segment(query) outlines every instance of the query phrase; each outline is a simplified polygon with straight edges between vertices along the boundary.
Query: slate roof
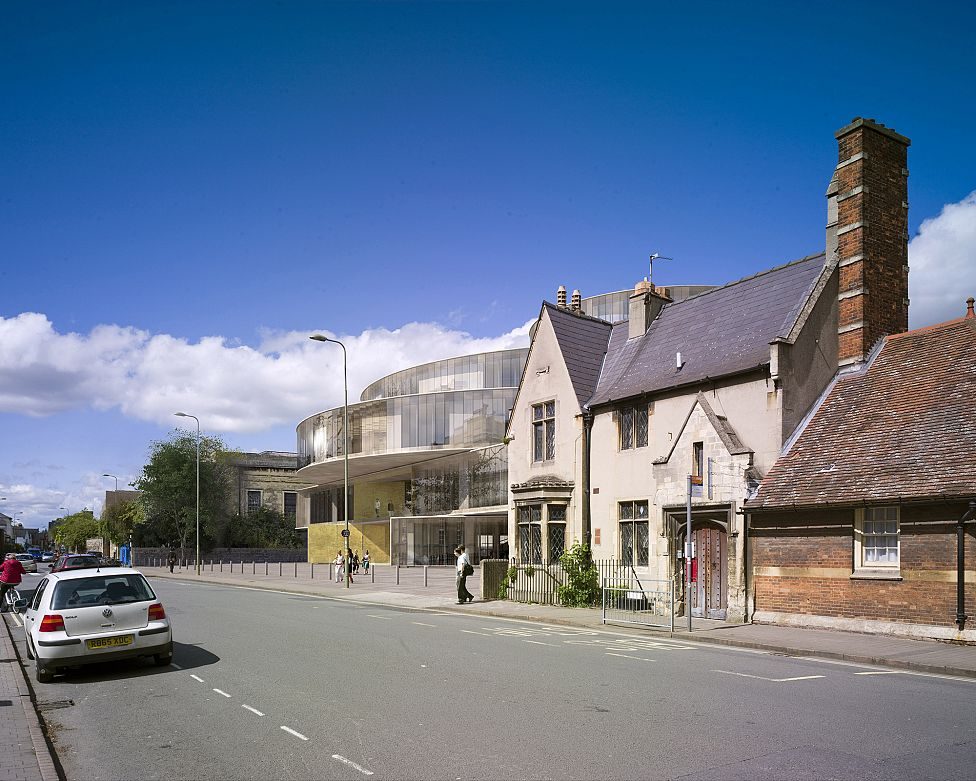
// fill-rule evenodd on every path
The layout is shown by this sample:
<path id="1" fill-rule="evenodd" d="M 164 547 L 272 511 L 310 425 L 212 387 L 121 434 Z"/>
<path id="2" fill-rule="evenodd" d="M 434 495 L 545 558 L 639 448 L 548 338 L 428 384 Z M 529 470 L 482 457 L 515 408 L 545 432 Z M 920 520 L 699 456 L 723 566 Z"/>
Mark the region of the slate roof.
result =
<path id="1" fill-rule="evenodd" d="M 613 326 L 602 375 L 589 403 L 591 407 L 634 396 L 746 371 L 769 363 L 769 344 L 777 338 L 785 338 L 812 292 L 825 263 L 824 253 L 801 259 L 664 307 L 642 338 L 628 339 L 628 322 L 619 323 Z M 676 352 L 682 353 L 683 369 L 676 368 Z"/>
<path id="2" fill-rule="evenodd" d="M 564 359 L 579 404 L 581 408 L 592 395 L 597 385 L 607 349 L 608 341 L 612 327 L 610 323 L 581 313 L 576 313 L 561 307 L 545 302 L 543 306 L 548 311 L 554 334 Z"/>
<path id="3" fill-rule="evenodd" d="M 970 317 L 885 338 L 880 350 L 864 369 L 849 375 L 841 375 L 787 453 L 780 457 L 746 506 L 750 510 L 776 509 L 822 505 L 976 497 L 976 318 Z"/>

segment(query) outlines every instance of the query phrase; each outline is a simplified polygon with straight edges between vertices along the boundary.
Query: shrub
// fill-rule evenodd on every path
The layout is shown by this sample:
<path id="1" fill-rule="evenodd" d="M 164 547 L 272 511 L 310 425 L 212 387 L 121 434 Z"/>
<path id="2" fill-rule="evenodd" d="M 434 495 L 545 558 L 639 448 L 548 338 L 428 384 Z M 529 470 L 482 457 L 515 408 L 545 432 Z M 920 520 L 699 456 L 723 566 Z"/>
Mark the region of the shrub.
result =
<path id="1" fill-rule="evenodd" d="M 558 587 L 557 592 L 560 601 L 564 606 L 579 607 L 587 607 L 597 605 L 600 600 L 600 587 L 598 570 L 593 562 L 589 546 L 580 542 L 575 542 L 571 548 L 565 551 L 560 558 L 560 563 L 567 577 L 567 584 Z"/>

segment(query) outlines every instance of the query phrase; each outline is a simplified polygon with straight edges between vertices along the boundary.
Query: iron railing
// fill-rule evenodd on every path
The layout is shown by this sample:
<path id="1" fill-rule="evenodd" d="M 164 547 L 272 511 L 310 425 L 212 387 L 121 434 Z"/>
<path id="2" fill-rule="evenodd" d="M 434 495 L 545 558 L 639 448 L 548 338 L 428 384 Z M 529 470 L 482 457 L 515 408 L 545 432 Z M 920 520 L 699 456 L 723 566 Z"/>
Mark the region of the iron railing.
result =
<path id="1" fill-rule="evenodd" d="M 603 623 L 623 623 L 669 629 L 674 632 L 675 606 L 675 584 L 673 580 L 654 580 L 636 588 L 622 586 L 604 585 L 602 589 L 602 613 Z"/>

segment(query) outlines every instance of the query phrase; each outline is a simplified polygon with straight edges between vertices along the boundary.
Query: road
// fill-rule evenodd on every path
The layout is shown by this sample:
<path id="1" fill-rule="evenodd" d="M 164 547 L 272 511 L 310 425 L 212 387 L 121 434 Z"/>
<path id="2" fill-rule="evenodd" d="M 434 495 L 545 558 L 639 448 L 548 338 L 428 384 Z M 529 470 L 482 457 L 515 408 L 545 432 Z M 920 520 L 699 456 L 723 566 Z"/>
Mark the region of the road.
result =
<path id="1" fill-rule="evenodd" d="M 174 623 L 177 646 L 172 668 L 137 663 L 87 668 L 34 687 L 67 779 L 312 779 L 685 778 L 689 779 L 976 778 L 976 681 L 680 642 L 643 631 L 593 631 L 431 611 L 380 608 L 324 598 L 156 579 L 152 583 Z"/>

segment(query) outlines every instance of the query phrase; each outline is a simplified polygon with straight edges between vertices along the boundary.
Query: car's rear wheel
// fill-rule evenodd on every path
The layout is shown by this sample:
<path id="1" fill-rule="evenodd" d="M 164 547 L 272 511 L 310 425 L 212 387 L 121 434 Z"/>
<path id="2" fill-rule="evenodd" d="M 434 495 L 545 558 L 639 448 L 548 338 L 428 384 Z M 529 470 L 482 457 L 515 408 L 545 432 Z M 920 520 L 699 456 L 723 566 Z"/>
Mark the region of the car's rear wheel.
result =
<path id="1" fill-rule="evenodd" d="M 39 660 L 35 660 L 35 676 L 38 683 L 49 683 L 53 680 L 54 674 L 50 668 L 41 665 Z"/>
<path id="2" fill-rule="evenodd" d="M 154 655 L 153 661 L 155 666 L 163 667 L 168 665 L 172 663 L 173 656 L 172 652 L 162 654 L 158 654 Z"/>

